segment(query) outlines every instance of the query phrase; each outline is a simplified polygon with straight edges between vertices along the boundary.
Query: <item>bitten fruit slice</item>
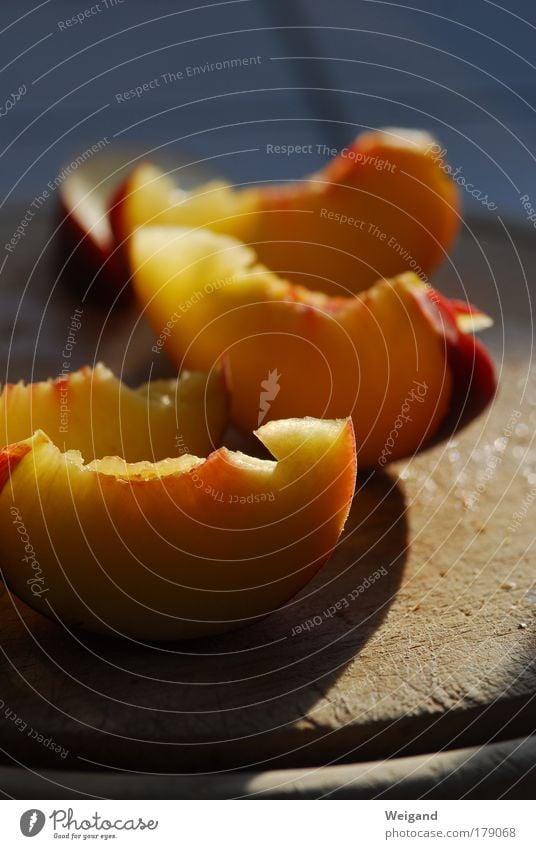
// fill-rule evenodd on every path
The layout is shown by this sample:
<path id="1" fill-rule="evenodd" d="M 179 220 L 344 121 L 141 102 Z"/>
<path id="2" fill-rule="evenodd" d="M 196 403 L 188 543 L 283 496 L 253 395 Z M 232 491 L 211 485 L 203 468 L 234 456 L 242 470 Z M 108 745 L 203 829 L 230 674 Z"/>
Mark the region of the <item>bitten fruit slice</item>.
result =
<path id="1" fill-rule="evenodd" d="M 412 454 L 428 443 L 448 416 L 475 415 L 489 402 L 496 388 L 493 367 L 485 348 L 462 329 L 469 313 L 456 302 L 450 303 L 411 273 L 380 281 L 358 296 L 337 298 L 292 284 L 263 266 L 252 247 L 205 229 L 146 227 L 134 233 L 129 243 L 135 290 L 155 331 L 178 313 L 182 314 L 167 340 L 167 351 L 177 366 L 209 369 L 224 353 L 229 366 L 232 395 L 231 417 L 248 431 L 261 420 L 294 416 L 353 417 L 358 441 L 358 456 L 361 467 L 376 466 Z M 481 313 L 473 309 L 475 323 L 484 321 Z"/>
<path id="2" fill-rule="evenodd" d="M 181 191 L 169 176 L 150 164 L 138 165 L 120 188 L 111 205 L 110 218 L 117 243 L 121 245 L 139 227 L 147 224 L 204 227 L 254 245 L 258 260 L 290 281 L 331 294 L 342 295 L 364 290 L 380 277 L 389 277 L 410 269 L 422 276 L 431 271 L 445 255 L 457 232 L 459 224 L 458 188 L 447 173 L 434 138 L 426 132 L 393 128 L 363 134 L 322 170 L 299 182 L 271 187 L 258 186 L 235 190 L 223 181 L 208 183 L 194 192 Z"/>
<path id="3" fill-rule="evenodd" d="M 115 254 L 115 242 L 107 211 L 107 206 L 102 197 L 102 193 L 92 189 L 84 179 L 84 175 L 74 174 L 65 180 L 58 191 L 60 261 L 67 266 L 67 274 L 72 282 L 82 278 L 84 287 L 96 289 L 99 294 L 105 294 L 106 288 L 113 287 L 115 296 L 119 292 L 121 278 L 124 278 L 124 267 L 118 254 Z"/>
<path id="4" fill-rule="evenodd" d="M 276 460 L 262 460 L 221 448 L 203 459 L 187 455 L 158 462 L 129 464 L 114 456 L 84 464 L 79 451 L 61 452 L 42 431 L 0 452 L 0 536 L 2 540 L 1 574 L 14 592 L 34 608 L 69 625 L 146 640 L 165 640 L 197 637 L 227 631 L 269 614 L 304 586 L 328 558 L 345 524 L 354 490 L 356 470 L 355 443 L 351 421 L 289 420 L 268 422 L 256 434 Z"/>
<path id="5" fill-rule="evenodd" d="M 183 372 L 178 379 L 152 381 L 133 390 L 119 380 L 100 362 L 94 369 L 85 367 L 64 377 L 31 384 L 7 384 L 0 395 L 0 447 L 29 437 L 38 429 L 44 430 L 54 442 L 64 450 L 78 449 L 86 461 L 110 454 L 117 454 L 128 461 L 157 460 L 186 453 L 206 455 L 217 445 L 227 421 L 228 400 L 225 376 L 218 366 L 209 373 Z"/>

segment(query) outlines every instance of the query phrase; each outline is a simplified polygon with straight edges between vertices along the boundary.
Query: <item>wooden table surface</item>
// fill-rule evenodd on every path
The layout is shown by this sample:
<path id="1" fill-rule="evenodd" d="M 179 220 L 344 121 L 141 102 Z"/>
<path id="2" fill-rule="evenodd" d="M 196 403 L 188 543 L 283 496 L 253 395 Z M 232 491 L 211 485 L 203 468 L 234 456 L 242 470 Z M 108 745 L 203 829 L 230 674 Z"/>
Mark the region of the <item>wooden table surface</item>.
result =
<path id="1" fill-rule="evenodd" d="M 536 585 L 534 562 L 536 384 L 532 364 L 532 314 L 536 245 L 522 199 L 527 193 L 536 207 L 534 168 L 536 73 L 531 61 L 534 10 L 528 0 L 514 0 L 506 10 L 486 0 L 455 6 L 445 0 L 413 6 L 380 2 L 230 2 L 186 12 L 194 4 L 158 2 L 130 1 L 65 32 L 58 24 L 74 12 L 68 0 L 6 2 L 0 13 L 0 36 L 5 58 L 1 72 L 6 92 L 27 86 L 27 93 L 1 121 L 0 228 L 3 245 L 62 166 L 100 139 L 174 157 L 184 150 L 237 183 L 302 176 L 327 161 L 315 144 L 343 146 L 362 128 L 385 125 L 424 126 L 438 134 L 451 163 L 498 206 L 492 214 L 468 191 L 461 194 L 468 217 L 461 242 L 435 279 L 447 295 L 470 298 L 496 319 L 484 338 L 493 350 L 500 376 L 500 392 L 493 407 L 451 441 L 361 482 L 343 539 L 330 563 L 300 596 L 266 621 L 242 632 L 189 645 L 137 646 L 72 633 L 41 618 L 0 588 L 0 745 L 5 764 L 64 770 L 119 768 L 140 773 L 198 774 L 359 761 L 438 750 L 524 734 L 534 730 Z M 73 365 L 98 359 L 140 381 L 146 379 L 152 336 L 126 304 L 109 314 L 55 281 L 52 191 L 15 251 L 1 258 L 0 379 L 38 379 L 57 374 L 73 308 L 84 309 Z M 248 73 L 200 74 L 120 103 L 116 95 L 170 71 L 243 55 L 263 57 Z M 313 143 L 313 154 L 299 158 L 268 156 L 266 144 Z M 341 602 L 378 569 L 383 575 L 354 602 Z"/>
<path id="2" fill-rule="evenodd" d="M 532 333 L 525 278 L 536 266 L 532 233 L 471 222 L 452 261 L 456 274 L 444 269 L 442 287 L 454 295 L 465 285 L 475 301 L 499 320 L 487 335 L 501 377 L 497 402 L 483 416 L 451 440 L 360 482 L 343 538 L 330 562 L 299 596 L 263 622 L 230 635 L 187 644 L 137 645 L 74 633 L 37 615 L 3 589 L 0 599 L 1 692 L 0 741 L 6 760 L 38 766 L 119 768 L 136 771 L 206 772 L 322 764 L 341 759 L 356 761 L 456 747 L 526 733 L 534 727 L 536 591 L 533 547 L 536 486 L 536 387 L 529 359 Z M 7 309 L 0 319 L 3 340 L 14 326 L 8 374 L 41 377 L 57 372 L 58 347 L 79 297 L 64 286 L 51 289 L 51 270 L 42 259 L 15 319 L 24 283 L 51 225 L 41 220 L 27 252 L 15 256 L 5 280 Z M 115 369 L 143 377 L 143 362 L 153 340 L 133 305 L 110 317 L 105 310 L 85 304 L 76 357 L 93 361 L 97 352 Z M 380 578 L 352 601 L 351 592 L 380 571 Z M 509 281 L 507 298 L 494 289 L 493 280 Z M 37 741 L 30 728 L 61 749 Z"/>

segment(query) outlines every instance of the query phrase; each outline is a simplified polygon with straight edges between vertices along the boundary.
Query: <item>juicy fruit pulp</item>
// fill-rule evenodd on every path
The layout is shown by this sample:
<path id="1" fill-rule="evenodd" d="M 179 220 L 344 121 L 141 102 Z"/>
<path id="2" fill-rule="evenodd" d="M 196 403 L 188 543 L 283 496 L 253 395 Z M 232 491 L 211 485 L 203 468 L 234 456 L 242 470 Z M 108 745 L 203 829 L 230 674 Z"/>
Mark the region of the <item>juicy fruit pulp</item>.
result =
<path id="1" fill-rule="evenodd" d="M 39 611 L 75 626 L 149 640 L 191 638 L 230 630 L 267 614 L 285 602 L 310 580 L 332 551 L 345 523 L 354 491 L 356 470 L 355 445 L 351 422 L 305 419 L 269 422 L 256 433 L 277 461 L 257 459 L 221 448 L 204 460 L 189 455 L 153 463 L 128 464 L 117 458 L 100 459 L 84 465 L 79 452 L 61 453 L 42 431 L 0 453 L 0 532 L 3 541 L 2 574 L 15 593 Z"/>
<path id="2" fill-rule="evenodd" d="M 162 326 L 183 304 L 191 304 L 167 340 L 167 351 L 176 365 L 208 369 L 224 353 L 228 363 L 232 392 L 232 418 L 247 430 L 257 424 L 261 397 L 268 405 L 266 419 L 294 416 L 353 417 L 358 441 L 358 456 L 361 467 L 372 466 L 414 453 L 431 438 L 452 408 L 453 395 L 462 387 L 467 397 L 475 391 L 473 339 L 457 327 L 455 312 L 414 274 L 403 274 L 391 280 L 380 280 L 366 292 L 352 297 L 336 298 L 289 283 L 260 264 L 254 250 L 234 239 L 203 229 L 148 227 L 135 232 L 129 242 L 134 288 L 154 329 Z M 485 391 L 487 401 L 495 388 L 491 365 Z M 483 349 L 477 349 L 484 360 L 490 361 Z M 463 357 L 455 357 L 463 349 Z"/>
<path id="3" fill-rule="evenodd" d="M 250 187 L 236 190 L 222 181 L 208 183 L 195 192 L 182 192 L 168 176 L 152 165 L 141 165 L 127 179 L 111 205 L 110 217 L 117 243 L 122 245 L 139 226 L 150 224 L 208 228 L 215 232 L 233 236 L 254 246 L 259 261 L 292 282 L 330 294 L 342 295 L 364 290 L 380 277 L 389 277 L 410 269 L 423 276 L 438 264 L 452 242 L 459 226 L 457 186 L 446 174 L 433 137 L 423 132 L 395 128 L 363 134 L 322 170 L 301 181 L 286 185 Z"/>
<path id="4" fill-rule="evenodd" d="M 160 459 L 184 453 L 207 455 L 218 442 L 227 420 L 227 391 L 222 370 L 214 369 L 208 374 L 197 372 L 183 372 L 178 379 L 152 381 L 133 390 L 121 382 L 101 363 L 94 368 L 86 367 L 65 377 L 32 384 L 7 384 L 0 395 L 0 446 L 17 442 L 31 435 L 40 428 L 61 448 L 79 450 L 86 461 L 115 453 L 128 461 Z"/>

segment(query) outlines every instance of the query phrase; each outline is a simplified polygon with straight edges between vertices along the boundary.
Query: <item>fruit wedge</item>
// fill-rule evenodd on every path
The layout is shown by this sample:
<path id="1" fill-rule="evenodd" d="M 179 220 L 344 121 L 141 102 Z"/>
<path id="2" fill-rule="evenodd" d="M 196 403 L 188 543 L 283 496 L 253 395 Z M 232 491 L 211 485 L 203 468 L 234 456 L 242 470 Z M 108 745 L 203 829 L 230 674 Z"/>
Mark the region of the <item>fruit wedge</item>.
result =
<path id="1" fill-rule="evenodd" d="M 59 274 L 69 288 L 78 287 L 79 291 L 107 300 L 115 298 L 125 287 L 127 276 L 123 257 L 116 250 L 116 244 L 108 213 L 110 202 L 131 168 L 125 165 L 126 154 L 101 153 L 76 164 L 76 169 L 72 170 L 73 162 L 66 170 L 66 176 L 62 177 L 57 192 L 58 209 L 57 256 Z"/>
<path id="2" fill-rule="evenodd" d="M 62 453 L 42 431 L 0 452 L 0 535 L 2 539 L 2 575 L 13 591 L 34 608 L 71 626 L 144 640 L 192 638 L 227 631 L 266 615 L 284 603 L 309 581 L 331 553 L 343 528 L 354 491 L 356 468 L 355 445 L 351 421 L 290 420 L 268 422 L 256 434 L 276 460 L 257 459 L 221 448 L 204 459 L 188 455 L 156 462 L 127 463 L 117 457 L 105 457 L 85 464 L 78 450 Z"/>
<path id="3" fill-rule="evenodd" d="M 131 295 L 128 279 L 128 271 L 123 252 L 118 249 L 108 213 L 113 198 L 134 168 L 134 163 L 139 161 L 140 151 L 130 147 L 106 148 L 89 156 L 81 156 L 66 165 L 56 179 L 57 221 L 55 240 L 59 276 L 70 290 L 76 287 L 83 296 L 109 302 L 121 295 L 123 300 Z M 208 178 L 206 170 L 182 157 L 173 156 L 173 166 L 180 169 L 185 183 L 190 186 Z M 160 167 L 170 167 L 171 163 L 162 150 L 154 153 Z"/>
<path id="4" fill-rule="evenodd" d="M 261 265 L 254 249 L 234 239 L 205 229 L 146 227 L 135 232 L 130 241 L 130 259 L 134 275 L 134 286 L 149 321 L 157 332 L 172 318 L 173 329 L 167 341 L 167 350 L 174 363 L 209 370 L 223 353 L 227 357 L 232 391 L 232 419 L 248 431 L 260 421 L 293 416 L 340 417 L 352 415 L 358 437 L 357 449 L 360 467 L 375 466 L 413 453 L 426 444 L 449 415 L 458 418 L 463 411 L 475 415 L 491 398 L 495 389 L 493 367 L 487 352 L 463 327 L 469 313 L 456 302 L 451 304 L 410 272 L 378 283 L 356 297 L 334 297 L 293 284 Z M 473 309 L 475 323 L 482 322 L 482 315 Z M 181 315 L 180 322 L 173 322 L 174 315 Z"/>
<path id="5" fill-rule="evenodd" d="M 102 457 L 106 454 L 118 454 L 128 461 L 159 460 L 185 453 L 206 454 L 216 446 L 227 422 L 228 402 L 225 378 L 221 369 L 217 367 L 209 373 L 183 372 L 178 379 L 152 381 L 133 390 L 121 382 L 101 363 L 93 369 L 86 367 L 58 379 L 30 384 L 7 384 L 0 395 L 0 447 L 28 438 L 38 429 L 44 430 L 54 442 L 64 450 L 72 449 L 79 450 L 86 461 Z"/>
<path id="6" fill-rule="evenodd" d="M 209 183 L 194 192 L 181 191 L 169 176 L 150 164 L 143 164 L 133 171 L 117 192 L 109 212 L 117 244 L 122 245 L 137 228 L 147 224 L 204 227 L 254 245 L 258 260 L 290 281 L 334 295 L 342 295 L 366 289 L 380 277 L 389 277 L 410 269 L 423 278 L 442 259 L 455 237 L 459 223 L 457 186 L 446 173 L 434 138 L 425 132 L 393 128 L 363 134 L 322 170 L 299 182 L 271 187 L 256 187 L 234 190 L 229 184 L 219 181 Z"/>
<path id="7" fill-rule="evenodd" d="M 69 276 L 76 280 L 82 272 L 85 286 L 103 285 L 103 276 L 109 286 L 110 276 L 113 281 L 125 273 L 118 255 L 114 255 L 115 242 L 105 205 L 98 194 L 93 196 L 90 189 L 80 175 L 75 175 L 67 180 L 58 194 L 60 226 L 59 232 L 61 261 L 68 264 Z"/>

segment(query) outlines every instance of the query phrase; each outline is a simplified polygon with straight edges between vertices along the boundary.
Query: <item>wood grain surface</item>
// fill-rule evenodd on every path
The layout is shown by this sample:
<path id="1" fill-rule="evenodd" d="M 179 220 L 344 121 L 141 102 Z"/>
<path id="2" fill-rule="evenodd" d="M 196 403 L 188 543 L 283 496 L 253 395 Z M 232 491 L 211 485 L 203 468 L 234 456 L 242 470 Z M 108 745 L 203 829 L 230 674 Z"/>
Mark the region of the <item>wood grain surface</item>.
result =
<path id="1" fill-rule="evenodd" d="M 152 775 L 105 771 L 43 769 L 30 771 L 19 767 L 0 767 L 0 792 L 15 799 L 64 799 L 67 791 L 70 799 L 98 798 L 129 799 L 363 799 L 497 799 L 502 798 L 533 799 L 536 768 L 536 738 L 530 736 L 483 746 L 451 750 L 440 753 L 325 767 L 228 773 L 221 775 Z"/>
<path id="2" fill-rule="evenodd" d="M 464 291 L 497 321 L 484 340 L 492 346 L 500 375 L 500 393 L 492 409 L 448 442 L 360 482 L 344 536 L 331 561 L 300 595 L 262 623 L 227 636 L 188 644 L 142 645 L 87 636 L 42 618 L 2 589 L 0 596 L 0 745 L 7 763 L 58 768 L 110 767 L 139 772 L 189 773 L 324 764 L 340 759 L 355 761 L 469 745 L 530 732 L 534 728 L 536 591 L 533 547 L 536 488 L 536 387 L 531 366 L 530 277 L 536 267 L 533 232 L 472 223 L 439 280 L 446 294 L 462 296 Z M 82 301 L 77 291 L 54 285 L 54 256 L 49 247 L 40 255 L 52 222 L 43 216 L 32 223 L 32 234 L 7 261 L 1 273 L 4 306 L 0 320 L 2 379 L 40 379 L 61 370 L 60 353 L 74 307 L 84 311 L 73 367 L 101 358 L 117 371 L 143 381 L 147 376 L 151 335 L 132 306 L 121 305 L 114 313 Z M 2 239 L 14 229 L 24 210 L 12 210 L 3 224 Z"/>

